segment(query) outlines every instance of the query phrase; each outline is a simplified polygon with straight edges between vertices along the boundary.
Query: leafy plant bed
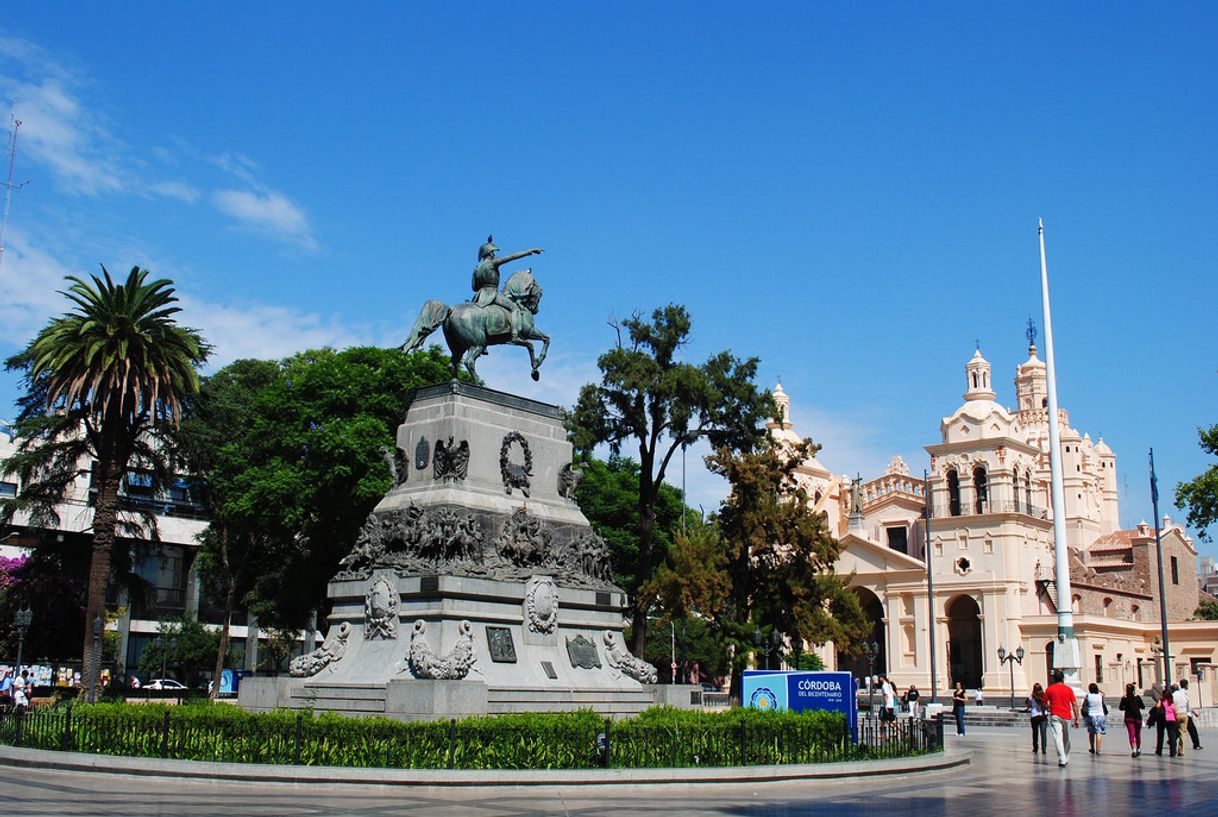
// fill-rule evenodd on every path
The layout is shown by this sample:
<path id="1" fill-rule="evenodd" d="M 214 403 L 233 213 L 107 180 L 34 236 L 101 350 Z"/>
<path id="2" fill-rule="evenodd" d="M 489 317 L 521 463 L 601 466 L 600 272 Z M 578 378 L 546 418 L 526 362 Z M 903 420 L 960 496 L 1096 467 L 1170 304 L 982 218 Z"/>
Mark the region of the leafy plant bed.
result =
<path id="1" fill-rule="evenodd" d="M 933 724 L 903 720 L 890 733 L 869 732 L 864 726 L 856 743 L 840 715 L 827 713 L 768 713 L 741 709 L 710 713 L 656 707 L 628 720 L 609 722 L 593 712 L 506 715 L 451 721 L 405 723 L 381 718 L 358 719 L 307 712 L 252 713 L 229 706 L 203 702 L 180 705 L 74 704 L 0 716 L 0 743 L 34 748 L 115 755 L 208 761 L 380 768 L 563 769 L 723 766 L 829 762 L 924 754 L 941 748 Z"/>

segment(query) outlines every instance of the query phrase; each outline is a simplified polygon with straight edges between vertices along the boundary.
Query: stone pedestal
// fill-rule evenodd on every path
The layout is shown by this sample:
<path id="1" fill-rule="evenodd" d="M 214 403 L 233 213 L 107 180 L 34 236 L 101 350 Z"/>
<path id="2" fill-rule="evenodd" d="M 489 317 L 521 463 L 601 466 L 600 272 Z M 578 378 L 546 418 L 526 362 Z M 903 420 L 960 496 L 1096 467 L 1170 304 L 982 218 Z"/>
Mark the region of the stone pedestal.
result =
<path id="1" fill-rule="evenodd" d="M 286 705 L 383 714 L 410 719 L 507 712 L 591 708 L 611 714 L 636 712 L 656 699 L 642 684 L 655 682 L 655 669 L 628 654 L 622 636 L 626 594 L 611 582 L 606 542 L 596 536 L 572 497 L 580 474 L 571 470 L 571 451 L 559 408 L 455 381 L 417 390 L 396 436 L 394 485 L 372 512 L 327 591 L 332 606 L 326 639 L 320 649 L 293 661 L 294 682 Z"/>
<path id="2" fill-rule="evenodd" d="M 426 720 L 451 717 L 456 718 L 488 714 L 488 692 L 486 684 L 480 681 L 460 680 L 445 681 L 412 679 L 390 681 L 386 689 L 385 708 L 387 715 L 402 720 Z"/>

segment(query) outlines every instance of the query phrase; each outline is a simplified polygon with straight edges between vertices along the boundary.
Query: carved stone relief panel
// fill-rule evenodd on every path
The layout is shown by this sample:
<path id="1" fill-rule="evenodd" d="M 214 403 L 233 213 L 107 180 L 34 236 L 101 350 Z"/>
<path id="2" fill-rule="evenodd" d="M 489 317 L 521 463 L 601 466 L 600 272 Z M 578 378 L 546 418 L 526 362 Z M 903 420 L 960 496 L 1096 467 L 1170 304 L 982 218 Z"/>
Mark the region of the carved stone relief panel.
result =
<path id="1" fill-rule="evenodd" d="M 530 497 L 530 479 L 532 475 L 532 455 L 527 441 L 520 432 L 511 431 L 503 439 L 500 454 L 501 474 L 506 493 L 510 495 L 513 489 L 519 489 L 525 497 Z M 520 455 L 515 457 L 515 449 L 519 449 Z"/>
<path id="2" fill-rule="evenodd" d="M 364 639 L 392 639 L 396 637 L 398 601 L 398 592 L 387 580 L 382 578 L 375 582 L 370 589 L 365 601 L 364 624 Z"/>
<path id="3" fill-rule="evenodd" d="M 526 586 L 524 605 L 525 621 L 531 631 L 546 634 L 554 632 L 558 621 L 559 599 L 556 585 L 550 577 L 536 576 L 530 579 Z"/>

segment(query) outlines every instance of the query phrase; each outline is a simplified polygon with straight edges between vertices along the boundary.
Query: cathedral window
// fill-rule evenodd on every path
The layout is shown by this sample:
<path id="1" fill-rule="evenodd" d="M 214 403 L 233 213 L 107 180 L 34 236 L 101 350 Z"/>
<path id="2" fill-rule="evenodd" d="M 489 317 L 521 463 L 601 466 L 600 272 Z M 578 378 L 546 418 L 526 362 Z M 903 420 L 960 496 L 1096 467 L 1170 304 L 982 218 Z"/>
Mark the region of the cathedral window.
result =
<path id="1" fill-rule="evenodd" d="M 961 516 L 960 491 L 959 478 L 957 470 L 953 469 L 948 471 L 946 475 L 949 498 L 949 516 Z"/>
<path id="2" fill-rule="evenodd" d="M 986 471 L 984 467 L 978 467 L 974 469 L 973 476 L 975 499 L 975 513 L 980 514 L 987 512 L 988 500 L 988 483 Z"/>

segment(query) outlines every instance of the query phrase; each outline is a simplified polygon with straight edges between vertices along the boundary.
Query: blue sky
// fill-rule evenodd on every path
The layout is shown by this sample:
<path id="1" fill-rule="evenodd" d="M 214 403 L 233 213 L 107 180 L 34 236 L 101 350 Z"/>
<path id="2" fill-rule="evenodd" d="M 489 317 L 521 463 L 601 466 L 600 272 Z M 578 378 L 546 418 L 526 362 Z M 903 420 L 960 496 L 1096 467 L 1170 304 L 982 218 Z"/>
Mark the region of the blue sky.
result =
<path id="1" fill-rule="evenodd" d="M 964 365 L 979 338 L 1003 403 L 1013 405 L 1013 367 L 1026 356 L 1025 320 L 1039 316 L 1037 216 L 1047 224 L 1061 402 L 1076 425 L 1117 450 L 1124 525 L 1151 517 L 1145 462 L 1153 444 L 1164 490 L 1206 468 L 1195 429 L 1218 421 L 1213 309 L 1218 251 L 1213 41 L 1218 12 L 1202 4 L 1112 4 L 1102 8 L 1017 4 L 691 4 L 369 4 L 353 9 L 323 3 L 98 4 L 14 4 L 0 22 L 0 95 L 16 99 L 20 130 L 13 201 L 0 277 L 0 354 L 15 352 L 64 302 L 56 293 L 64 274 L 145 266 L 178 282 L 188 322 L 216 343 L 215 366 L 243 356 L 279 357 L 314 345 L 398 344 L 425 298 L 466 299 L 477 246 L 490 231 L 504 251 L 542 246 L 533 268 L 546 291 L 537 323 L 555 339 L 539 385 L 528 380 L 521 350 L 497 350 L 481 366 L 491 384 L 568 405 L 613 337 L 606 320 L 676 301 L 695 317 L 691 359 L 723 349 L 760 357 L 763 384 L 783 378 L 798 429 L 825 446 L 820 459 L 834 471 L 877 476 L 894 453 L 920 472 L 941 420 L 960 404 Z M 723 487 L 691 467 L 690 502 L 712 507 Z M 11 405 L 17 386 L 0 377 L 0 405 Z"/>

